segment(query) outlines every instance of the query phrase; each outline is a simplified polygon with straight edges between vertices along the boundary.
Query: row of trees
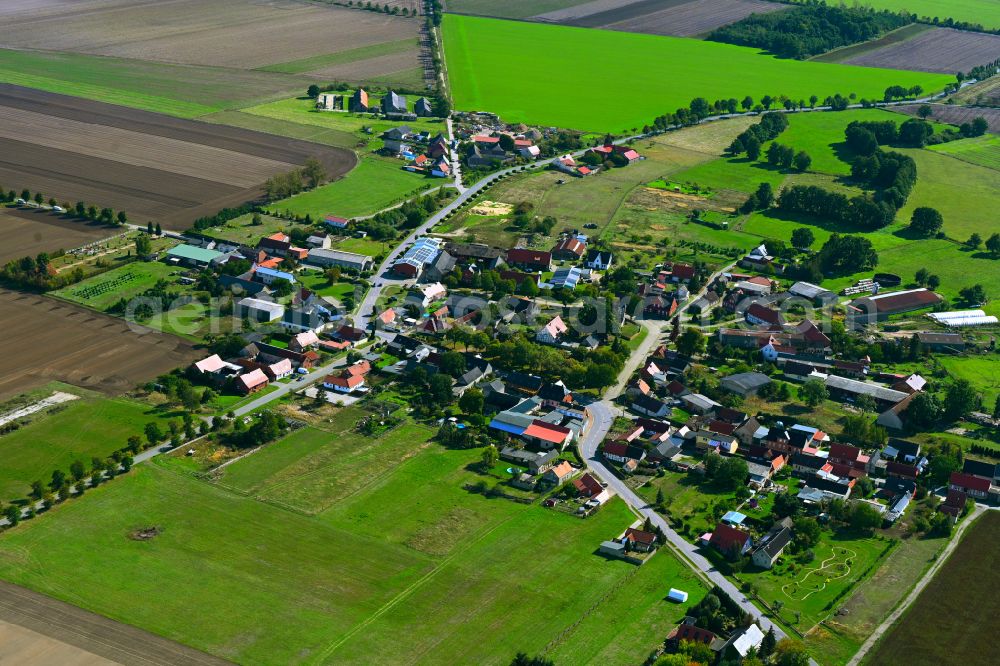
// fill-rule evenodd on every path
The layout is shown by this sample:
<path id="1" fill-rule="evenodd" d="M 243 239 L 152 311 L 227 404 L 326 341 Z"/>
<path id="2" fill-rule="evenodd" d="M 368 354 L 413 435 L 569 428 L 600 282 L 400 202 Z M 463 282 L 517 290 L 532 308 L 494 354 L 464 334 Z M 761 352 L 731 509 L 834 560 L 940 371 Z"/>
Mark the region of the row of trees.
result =
<path id="1" fill-rule="evenodd" d="M 265 194 L 269 201 L 279 200 L 318 186 L 326 180 L 327 174 L 320 161 L 313 156 L 306 160 L 301 168 L 273 176 L 265 181 L 264 188 Z"/>
<path id="2" fill-rule="evenodd" d="M 33 193 L 27 189 L 22 190 L 20 198 L 14 190 L 10 190 L 5 193 L 2 186 L 0 186 L 0 202 L 10 203 L 19 198 L 25 201 L 33 201 L 39 205 L 47 204 L 52 208 L 59 206 L 64 210 L 65 214 L 74 216 L 81 219 L 100 222 L 106 224 L 116 224 L 125 225 L 128 221 L 127 213 L 123 210 L 117 212 L 111 208 L 99 208 L 94 205 L 89 205 L 84 202 L 80 201 L 74 205 L 67 202 L 60 204 L 53 198 L 49 198 L 47 202 L 41 192 Z"/>
<path id="3" fill-rule="evenodd" d="M 788 128 L 788 120 L 785 114 L 777 113 L 766 113 L 761 117 L 760 121 L 743 132 L 735 138 L 726 151 L 729 155 L 736 156 L 745 152 L 751 160 L 756 160 L 760 155 L 762 145 L 766 142 L 774 139 Z"/>

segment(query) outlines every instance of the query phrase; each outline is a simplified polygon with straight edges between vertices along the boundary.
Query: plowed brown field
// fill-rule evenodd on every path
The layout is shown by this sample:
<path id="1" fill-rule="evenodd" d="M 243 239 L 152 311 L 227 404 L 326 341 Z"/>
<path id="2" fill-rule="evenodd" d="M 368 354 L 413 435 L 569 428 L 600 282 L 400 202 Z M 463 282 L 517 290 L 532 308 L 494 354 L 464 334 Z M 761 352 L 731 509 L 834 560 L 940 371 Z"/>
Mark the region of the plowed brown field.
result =
<path id="1" fill-rule="evenodd" d="M 18 191 L 25 188 L 72 204 L 79 200 L 124 211 L 139 223 L 151 220 L 173 229 L 186 229 L 195 218 L 260 197 L 262 183 L 272 175 L 289 171 L 313 156 L 321 161 L 331 179 L 341 176 L 354 167 L 357 158 L 348 150 L 241 129 L 180 119 L 164 115 L 0 84 L 0 184 Z"/>
<path id="2" fill-rule="evenodd" d="M 121 232 L 120 228 L 82 221 L 70 220 L 42 211 L 18 210 L 0 208 L 0 238 L 4 239 L 0 246 L 0 265 L 25 256 L 36 256 L 41 252 L 51 253 L 60 249 L 68 250 Z"/>
<path id="3" fill-rule="evenodd" d="M 294 0 L 79 0 L 70 3 L 63 0 L 6 0 L 0 3 L 0 47 L 62 51 L 164 62 L 249 69 L 417 36 L 419 20 Z"/>
<path id="4" fill-rule="evenodd" d="M 191 363 L 202 355 L 184 340 L 170 335 L 138 328 L 134 330 L 123 320 L 41 296 L 0 288 L 0 319 L 4 324 L 4 342 L 9 352 L 0 356 L 0 399 L 57 380 L 112 394 L 119 394 L 174 368 Z"/>

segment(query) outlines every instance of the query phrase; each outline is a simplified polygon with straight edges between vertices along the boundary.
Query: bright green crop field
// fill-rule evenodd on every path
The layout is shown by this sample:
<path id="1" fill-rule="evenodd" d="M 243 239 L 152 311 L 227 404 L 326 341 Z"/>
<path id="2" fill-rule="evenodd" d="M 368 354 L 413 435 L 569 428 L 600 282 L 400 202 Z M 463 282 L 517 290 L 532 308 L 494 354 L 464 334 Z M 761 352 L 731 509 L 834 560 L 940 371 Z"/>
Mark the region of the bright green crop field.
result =
<path id="1" fill-rule="evenodd" d="M 857 4 L 895 11 L 905 11 L 915 14 L 921 18 L 927 17 L 932 19 L 937 17 L 943 20 L 949 18 L 959 21 L 981 24 L 988 29 L 1000 28 L 1000 3 L 994 0 L 860 0 Z"/>
<path id="2" fill-rule="evenodd" d="M 938 153 L 949 155 L 963 161 L 995 170 L 1000 172 L 1000 136 L 992 134 L 986 134 L 979 137 L 963 139 L 933 146 L 930 149 Z"/>
<path id="3" fill-rule="evenodd" d="M 443 27 L 445 54 L 456 108 L 497 112 L 505 121 L 568 127 L 582 130 L 619 132 L 651 123 L 655 117 L 688 105 L 693 98 L 718 99 L 785 95 L 797 99 L 815 94 L 821 98 L 837 93 L 880 98 L 889 85 L 922 86 L 925 91 L 940 91 L 953 76 L 777 59 L 747 48 L 695 40 L 452 15 L 446 15 Z"/>
<path id="4" fill-rule="evenodd" d="M 562 512 L 469 493 L 462 485 L 481 477 L 467 468 L 479 458 L 478 451 L 453 451 L 413 441 L 411 456 L 377 469 L 348 482 L 351 492 L 314 517 L 195 479 L 170 461 L 141 465 L 131 473 L 0 536 L 0 577 L 243 664 L 370 664 L 375 653 L 383 663 L 507 664 L 516 652 L 545 653 L 560 663 L 640 663 L 684 615 L 685 608 L 664 600 L 670 586 L 687 590 L 695 604 L 706 592 L 692 572 L 668 552 L 660 552 L 641 568 L 595 554 L 601 541 L 619 535 L 635 518 L 617 498 L 585 521 Z M 250 462 L 256 454 L 235 464 L 234 476 L 265 478 L 270 463 L 292 496 L 317 480 L 283 472 L 314 459 L 325 444 L 298 438 L 285 450 L 265 448 L 260 464 Z M 128 538 L 133 529 L 158 526 L 161 534 L 144 543 Z"/>

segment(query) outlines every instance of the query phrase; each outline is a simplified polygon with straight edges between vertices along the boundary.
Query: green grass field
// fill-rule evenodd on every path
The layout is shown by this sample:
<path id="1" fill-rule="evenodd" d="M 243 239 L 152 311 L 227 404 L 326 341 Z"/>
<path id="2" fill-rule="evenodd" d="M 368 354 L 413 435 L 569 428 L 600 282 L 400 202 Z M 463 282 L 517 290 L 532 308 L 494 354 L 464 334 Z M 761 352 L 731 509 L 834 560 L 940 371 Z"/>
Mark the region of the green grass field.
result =
<path id="1" fill-rule="evenodd" d="M 878 270 L 899 274 L 908 282 L 921 267 L 941 277 L 942 283 L 938 291 L 949 299 L 956 298 L 961 288 L 980 282 L 990 295 L 1000 294 L 1000 265 L 982 251 L 974 252 L 959 244 L 976 231 L 985 239 L 994 231 L 994 210 L 1000 208 L 1000 177 L 995 170 L 955 158 L 938 150 L 893 148 L 913 157 L 917 164 L 918 181 L 907 203 L 899 212 L 896 223 L 876 232 L 862 234 L 872 242 L 880 257 Z M 796 184 L 809 184 L 840 191 L 849 196 L 860 194 L 862 190 L 844 184 L 840 179 L 850 170 L 840 140 L 847 124 L 853 120 L 881 120 L 894 117 L 882 110 L 854 110 L 840 113 L 810 113 L 789 115 L 789 128 L 775 140 L 805 150 L 813 157 L 813 170 L 824 173 L 787 173 L 744 158 L 719 158 L 674 174 L 673 179 L 713 189 L 751 192 L 762 182 L 769 182 L 776 190 Z M 835 232 L 852 231 L 822 220 L 804 220 L 785 217 L 776 208 L 765 212 L 756 212 L 727 232 L 709 230 L 719 244 L 742 244 L 747 235 L 765 239 L 772 238 L 788 242 L 794 229 L 807 225 L 814 231 L 817 249 Z M 905 230 L 914 209 L 919 206 L 930 206 L 939 210 L 945 218 L 944 231 L 949 239 L 915 239 Z M 824 286 L 837 290 L 871 274 L 866 272 L 825 281 Z M 989 302 L 985 308 L 992 313 L 1000 311 L 998 302 Z M 642 211 L 629 211 L 634 216 L 643 216 Z M 945 126 L 934 126 L 939 131 Z"/>
<path id="2" fill-rule="evenodd" d="M 992 134 L 987 134 L 982 136 L 931 146 L 930 149 L 935 152 L 948 155 L 973 164 L 1000 171 L 1000 136 Z"/>
<path id="3" fill-rule="evenodd" d="M 510 122 L 561 126 L 591 131 L 621 131 L 651 123 L 655 117 L 686 105 L 697 96 L 713 99 L 786 95 L 796 99 L 837 93 L 880 98 L 889 85 L 920 85 L 927 91 L 939 90 L 950 80 L 950 76 L 775 59 L 748 48 L 695 40 L 451 15 L 446 15 L 443 27 L 445 53 L 456 108 L 468 110 L 491 110 Z M 530 71 L 546 75 L 529 76 Z"/>
<path id="4" fill-rule="evenodd" d="M 1000 4 L 993 0 L 948 0 L 944 3 L 937 0 L 860 0 L 857 4 L 895 11 L 905 11 L 916 14 L 921 18 L 927 17 L 932 19 L 937 17 L 943 20 L 949 18 L 959 21 L 981 24 L 988 29 L 1000 28 Z"/>
<path id="5" fill-rule="evenodd" d="M 991 411 L 994 404 L 1000 392 L 1000 355 L 994 354 L 984 354 L 986 355 L 964 356 L 941 355 L 936 357 L 938 362 L 945 368 L 951 377 L 969 380 L 983 396 L 984 411 Z"/>
<path id="6" fill-rule="evenodd" d="M 426 446 L 433 433 L 430 429 L 412 424 L 404 424 L 379 437 L 373 438 L 354 432 L 353 427 L 365 412 L 357 408 L 347 408 L 338 412 L 334 423 L 324 425 L 324 429 L 308 428 L 300 429 L 259 453 L 227 467 L 220 483 L 260 498 L 280 503 L 309 514 L 317 513 L 359 490 Z"/>
<path id="7" fill-rule="evenodd" d="M 465 467 L 478 459 L 478 451 L 449 451 L 433 445 L 396 464 L 313 518 L 175 472 L 168 463 L 148 465 L 0 538 L 0 575 L 4 578 L 241 663 L 369 663 L 375 651 L 387 663 L 502 663 L 519 650 L 553 655 L 565 664 L 603 660 L 638 664 L 684 614 L 684 608 L 664 601 L 670 586 L 689 590 L 693 604 L 705 593 L 696 578 L 666 551 L 641 568 L 595 555 L 599 542 L 620 533 L 634 518 L 617 499 L 587 521 L 532 505 L 468 494 L 460 485 L 479 477 Z M 131 530 L 156 525 L 162 532 L 147 543 L 128 539 Z"/>
<path id="8" fill-rule="evenodd" d="M 837 599 L 846 588 L 850 588 L 867 569 L 878 560 L 889 541 L 880 537 L 858 538 L 824 532 L 823 539 L 814 547 L 815 561 L 808 563 L 796 563 L 787 555 L 771 570 L 748 569 L 740 574 L 740 579 L 755 584 L 759 590 L 758 595 L 771 605 L 776 599 L 783 603 L 781 618 L 804 632 L 825 618 L 829 611 L 826 605 Z M 791 621 L 796 611 L 802 614 L 798 625 Z"/>
<path id="9" fill-rule="evenodd" d="M 4 82 L 182 117 L 191 118 L 230 108 L 252 104 L 292 94 L 310 85 L 307 78 L 285 74 L 159 63 L 147 61 L 66 53 L 0 50 L 0 82 Z"/>
<path id="10" fill-rule="evenodd" d="M 53 470 L 60 469 L 67 473 L 71 463 L 80 459 L 88 468 L 92 457 L 105 457 L 126 445 L 127 438 L 132 435 L 142 435 L 146 423 L 157 420 L 164 429 L 164 416 L 155 412 L 147 405 L 124 399 L 111 399 L 80 389 L 54 383 L 45 393 L 45 397 L 58 390 L 81 395 L 81 399 L 65 403 L 62 409 L 35 414 L 28 425 L 8 434 L 0 435 L 0 457 L 4 461 L 0 468 L 0 500 L 7 501 L 24 497 L 33 481 L 40 480 L 47 483 Z"/>
<path id="11" fill-rule="evenodd" d="M 401 170 L 402 161 L 369 155 L 362 158 L 357 167 L 339 180 L 287 199 L 281 200 L 269 205 L 269 210 L 280 212 L 288 211 L 294 214 L 309 214 L 315 219 L 330 214 L 348 218 L 373 214 L 380 210 L 438 185 L 446 184 L 442 179 L 431 179 Z"/>

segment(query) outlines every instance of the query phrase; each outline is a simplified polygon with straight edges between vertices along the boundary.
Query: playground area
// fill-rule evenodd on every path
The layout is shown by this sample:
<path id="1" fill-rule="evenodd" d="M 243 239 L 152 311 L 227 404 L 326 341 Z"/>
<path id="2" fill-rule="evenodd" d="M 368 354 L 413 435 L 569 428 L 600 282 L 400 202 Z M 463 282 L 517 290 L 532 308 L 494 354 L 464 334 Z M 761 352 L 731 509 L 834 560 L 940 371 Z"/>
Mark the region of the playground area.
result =
<path id="1" fill-rule="evenodd" d="M 832 555 L 821 562 L 816 568 L 806 569 L 804 574 L 795 581 L 783 585 L 781 589 L 785 596 L 795 601 L 804 601 L 813 595 L 826 589 L 828 585 L 846 577 L 851 573 L 853 560 L 857 557 L 857 552 L 852 549 L 841 547 L 834 547 Z"/>

